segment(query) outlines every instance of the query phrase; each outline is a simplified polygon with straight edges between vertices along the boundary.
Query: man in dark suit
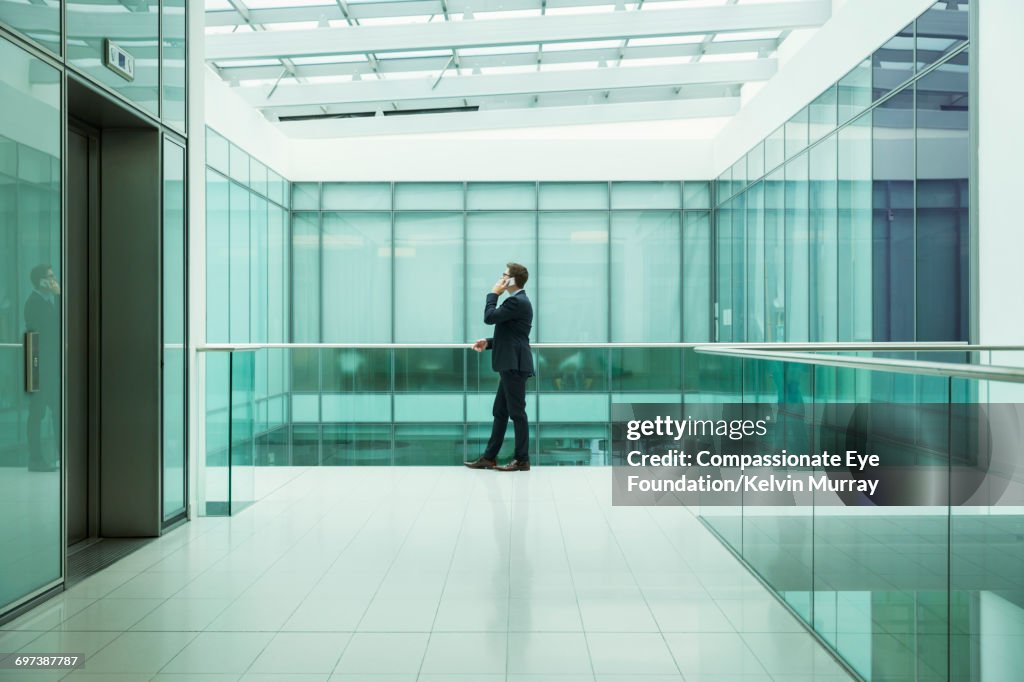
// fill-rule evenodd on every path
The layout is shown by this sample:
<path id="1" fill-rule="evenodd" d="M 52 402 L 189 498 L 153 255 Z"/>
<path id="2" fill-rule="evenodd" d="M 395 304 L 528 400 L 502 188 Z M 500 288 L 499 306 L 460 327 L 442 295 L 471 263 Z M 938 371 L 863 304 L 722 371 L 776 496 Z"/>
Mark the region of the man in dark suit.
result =
<path id="1" fill-rule="evenodd" d="M 505 271 L 486 298 L 484 323 L 495 326 L 494 337 L 478 340 L 472 347 L 476 352 L 492 349 L 492 370 L 501 374 L 492 411 L 494 418 L 491 435 L 483 455 L 474 461 L 464 463 L 467 467 L 477 469 L 495 469 L 501 471 L 526 471 L 530 470 L 529 451 L 529 429 L 526 411 L 526 380 L 535 373 L 529 339 L 533 317 L 532 305 L 523 289 L 529 277 L 527 269 L 519 263 L 508 263 Z M 502 444 L 509 419 L 513 422 L 515 438 L 514 458 L 506 466 L 496 466 L 496 459 Z M 500 307 L 496 303 L 503 292 L 509 294 Z"/>
<path id="2" fill-rule="evenodd" d="M 60 413 L 59 409 L 60 397 L 60 287 L 50 265 L 35 266 L 30 273 L 33 290 L 26 299 L 24 310 L 26 331 L 38 333 L 40 365 L 38 390 L 31 396 L 26 427 L 29 447 L 28 469 L 32 471 L 56 471 L 54 457 L 44 455 L 42 443 L 42 423 L 48 410 L 50 417 L 54 440 L 58 443 Z"/>

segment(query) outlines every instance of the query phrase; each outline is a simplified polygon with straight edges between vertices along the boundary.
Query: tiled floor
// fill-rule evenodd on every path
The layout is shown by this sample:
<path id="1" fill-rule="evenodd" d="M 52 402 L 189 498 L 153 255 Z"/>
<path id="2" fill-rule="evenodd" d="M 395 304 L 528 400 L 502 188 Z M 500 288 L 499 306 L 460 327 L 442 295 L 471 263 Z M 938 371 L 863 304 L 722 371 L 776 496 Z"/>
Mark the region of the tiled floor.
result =
<path id="1" fill-rule="evenodd" d="M 537 468 L 528 473 L 507 474 L 451 468 L 315 468 L 260 471 L 261 501 L 232 519 L 200 518 L 172 532 L 0 630 L 0 651 L 85 653 L 87 665 L 62 679 L 133 680 L 443 682 L 630 682 L 837 681 L 851 679 L 685 508 L 611 507 L 609 469 Z M 0 673 L 0 679 L 61 679 L 66 673 Z"/>

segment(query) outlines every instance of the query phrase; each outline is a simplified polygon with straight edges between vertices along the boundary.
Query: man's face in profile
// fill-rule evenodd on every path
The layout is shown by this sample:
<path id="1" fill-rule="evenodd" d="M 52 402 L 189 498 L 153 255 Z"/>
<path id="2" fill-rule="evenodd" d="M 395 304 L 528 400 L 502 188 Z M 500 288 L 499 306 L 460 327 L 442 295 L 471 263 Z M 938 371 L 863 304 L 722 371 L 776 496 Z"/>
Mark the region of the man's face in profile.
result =
<path id="1" fill-rule="evenodd" d="M 51 268 L 40 282 L 40 289 L 47 292 L 58 294 L 59 292 L 59 285 L 52 269 Z"/>

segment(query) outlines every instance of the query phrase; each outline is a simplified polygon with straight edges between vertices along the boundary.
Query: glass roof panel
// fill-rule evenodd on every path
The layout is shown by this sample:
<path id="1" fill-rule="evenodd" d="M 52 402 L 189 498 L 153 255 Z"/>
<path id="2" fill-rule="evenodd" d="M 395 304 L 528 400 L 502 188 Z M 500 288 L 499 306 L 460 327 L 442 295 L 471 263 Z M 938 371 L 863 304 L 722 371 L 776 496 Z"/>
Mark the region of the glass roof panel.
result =
<path id="1" fill-rule="evenodd" d="M 289 30 L 310 30 L 318 28 L 319 24 L 317 21 L 300 21 L 296 22 L 270 23 L 262 24 L 263 28 L 270 31 Z"/>
<path id="2" fill-rule="evenodd" d="M 689 44 L 698 43 L 702 42 L 705 36 L 701 34 L 695 35 L 670 36 L 647 38 L 631 38 L 627 44 L 631 47 L 668 45 Z"/>
<path id="3" fill-rule="evenodd" d="M 474 12 L 474 19 L 495 19 L 516 18 L 541 16 L 541 10 L 538 8 L 536 9 L 503 10 L 495 11 L 490 11 Z"/>
<path id="4" fill-rule="evenodd" d="M 716 34 L 714 38 L 714 42 L 722 42 L 740 40 L 753 40 L 776 39 L 780 36 L 780 31 L 747 31 L 745 32 L 729 32 Z"/>
<path id="5" fill-rule="evenodd" d="M 377 26 L 395 25 L 428 23 L 432 19 L 434 15 L 407 15 L 403 16 L 363 18 L 358 20 L 360 25 Z"/>
<path id="6" fill-rule="evenodd" d="M 247 97 L 266 113 L 303 111 L 315 116 L 324 110 L 313 84 L 335 84 L 339 92 L 348 92 L 352 80 L 408 81 L 410 85 L 385 87 L 393 109 L 424 107 L 415 94 L 424 88 L 418 81 L 470 79 L 483 84 L 482 94 L 468 99 L 502 102 L 512 108 L 534 106 L 536 97 L 506 94 L 507 81 L 499 75 L 520 74 L 527 82 L 537 72 L 589 72 L 647 68 L 660 77 L 655 67 L 682 64 L 755 60 L 767 56 L 765 49 L 757 53 L 735 41 L 762 40 L 769 47 L 789 33 L 768 22 L 737 22 L 736 4 L 754 4 L 762 0 L 635 0 L 203 0 L 211 23 L 208 56 L 226 80 L 242 87 L 262 87 Z M 650 79 L 632 74 L 612 81 L 608 92 L 596 90 L 589 97 L 604 102 L 651 102 L 677 98 L 679 87 L 687 88 L 690 98 L 732 96 L 739 92 L 735 85 L 701 89 L 688 83 L 687 75 L 681 84 L 638 87 Z M 714 24 L 700 27 L 709 33 L 693 35 L 658 35 L 663 31 L 687 31 L 683 9 L 700 8 L 730 8 L 699 13 L 708 17 L 722 16 L 720 33 Z M 275 83 L 289 83 L 303 104 L 289 107 L 266 95 Z M 275 35 L 273 42 L 235 41 L 229 33 L 254 31 L 293 31 L 294 35 Z M 564 91 L 538 90 L 548 103 L 575 104 L 579 94 L 569 87 Z M 345 46 L 352 26 L 382 27 L 364 32 L 366 42 L 357 47 Z M 633 13 L 638 11 L 679 11 L 680 21 L 670 24 L 658 17 Z M 367 53 L 285 57 L 333 50 L 362 49 Z M 544 19 L 542 15 L 571 17 L 571 25 Z M 543 35 L 546 43 L 502 44 L 502 40 L 516 43 Z M 294 62 L 301 77 L 281 73 Z M 468 16 L 472 25 L 446 26 L 446 22 L 462 21 Z M 325 41 L 312 50 L 306 44 L 314 37 Z M 713 54 L 696 56 L 702 43 Z M 272 23 L 247 24 L 248 8 L 253 21 Z M 501 20 L 531 19 L 503 25 Z M 528 30 L 535 24 L 543 34 Z M 419 30 L 426 22 L 436 25 Z"/>
<path id="7" fill-rule="evenodd" d="M 581 41 L 557 43 L 544 43 L 542 47 L 544 52 L 551 52 L 572 50 L 593 49 L 602 49 L 618 47 L 622 45 L 622 40 L 604 40 L 602 41 Z"/>
<path id="8" fill-rule="evenodd" d="M 251 9 L 293 8 L 298 7 L 335 5 L 335 0 L 242 0 L 245 6 Z"/>
<path id="9" fill-rule="evenodd" d="M 451 50 L 421 50 L 417 51 L 405 51 L 387 52 L 375 53 L 379 59 L 400 59 L 413 58 L 436 57 L 442 56 L 447 57 L 452 55 Z"/>
<path id="10" fill-rule="evenodd" d="M 627 57 L 621 61 L 621 66 L 626 68 L 631 67 L 673 65 L 690 63 L 694 58 L 689 55 L 683 55 L 681 56 L 658 57 L 642 58 L 631 58 Z"/>
<path id="11" fill-rule="evenodd" d="M 715 54 L 706 54 L 701 57 L 701 62 L 724 62 L 750 60 L 754 60 L 758 58 L 758 52 L 739 52 L 735 53 Z"/>
<path id="12" fill-rule="evenodd" d="M 571 7 L 556 7 L 547 9 L 545 14 L 554 16 L 561 15 L 581 15 L 607 13 L 615 11 L 615 5 L 610 4 L 606 5 L 595 5 Z"/>
<path id="13" fill-rule="evenodd" d="M 297 65 L 304 65 L 327 64 L 337 63 L 366 62 L 367 58 L 365 54 L 350 54 L 346 55 L 337 55 L 309 57 L 296 57 L 291 60 Z"/>
<path id="14" fill-rule="evenodd" d="M 497 55 L 504 54 L 519 54 L 532 52 L 536 52 L 539 48 L 538 44 L 527 44 L 521 45 L 494 46 L 473 48 L 463 48 L 459 50 L 459 54 L 463 56 Z"/>

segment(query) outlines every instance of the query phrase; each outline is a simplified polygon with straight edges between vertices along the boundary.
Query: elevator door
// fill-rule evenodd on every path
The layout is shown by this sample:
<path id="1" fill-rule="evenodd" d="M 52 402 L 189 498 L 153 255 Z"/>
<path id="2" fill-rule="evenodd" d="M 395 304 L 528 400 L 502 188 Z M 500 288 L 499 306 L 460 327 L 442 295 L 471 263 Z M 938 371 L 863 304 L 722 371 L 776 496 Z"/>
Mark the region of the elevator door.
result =
<path id="1" fill-rule="evenodd" d="M 93 438 L 97 404 L 94 397 L 97 369 L 92 348 L 98 311 L 93 303 L 97 285 L 94 262 L 98 209 L 98 160 L 99 146 L 97 136 L 82 129 L 68 128 L 67 221 L 66 271 L 63 294 L 66 304 L 65 388 L 66 394 L 65 428 L 66 457 L 67 543 L 69 547 L 95 536 L 98 522 L 95 487 L 97 463 Z"/>

